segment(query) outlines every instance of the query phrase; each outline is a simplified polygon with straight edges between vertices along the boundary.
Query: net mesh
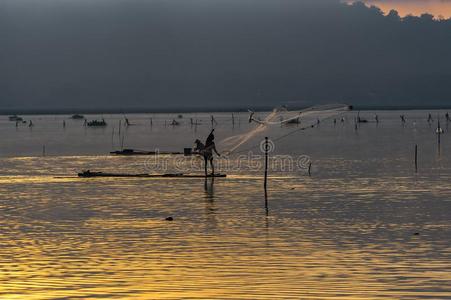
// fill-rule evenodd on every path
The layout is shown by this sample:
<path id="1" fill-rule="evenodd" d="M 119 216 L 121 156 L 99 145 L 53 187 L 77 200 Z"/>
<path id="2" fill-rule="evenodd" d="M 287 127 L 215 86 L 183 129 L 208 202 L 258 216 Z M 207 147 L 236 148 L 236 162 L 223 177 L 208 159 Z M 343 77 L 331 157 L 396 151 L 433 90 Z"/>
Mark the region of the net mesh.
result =
<path id="1" fill-rule="evenodd" d="M 273 141 L 286 137 L 296 132 L 317 126 L 321 121 L 336 117 L 350 110 L 350 106 L 345 104 L 329 104 L 327 105 L 319 105 L 296 111 L 290 111 L 285 107 L 276 108 L 271 112 L 258 114 L 250 111 L 249 121 L 255 124 L 251 129 L 244 133 L 229 137 L 223 140 L 218 143 L 225 154 L 229 155 L 243 152 L 258 146 L 263 134 L 273 127 L 286 127 L 286 130 L 281 130 L 278 136 L 273 136 Z M 290 127 L 291 124 L 297 124 L 295 128 Z"/>

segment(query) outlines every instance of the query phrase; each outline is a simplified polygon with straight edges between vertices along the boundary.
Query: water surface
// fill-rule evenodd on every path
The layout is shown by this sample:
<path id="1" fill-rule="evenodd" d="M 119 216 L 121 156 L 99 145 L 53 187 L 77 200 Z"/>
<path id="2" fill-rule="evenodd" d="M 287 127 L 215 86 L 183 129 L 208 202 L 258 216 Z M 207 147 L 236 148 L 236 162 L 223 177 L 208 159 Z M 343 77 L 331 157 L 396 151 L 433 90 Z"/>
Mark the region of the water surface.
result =
<path id="1" fill-rule="evenodd" d="M 109 124 L 106 128 L 84 128 L 80 122 L 68 120 L 68 116 L 24 116 L 35 121 L 32 129 L 24 125 L 17 128 L 3 116 L 0 123 L 3 139 L 1 143 L 0 210 L 0 299 L 351 299 L 451 299 L 451 274 L 449 270 L 451 255 L 451 189 L 449 185 L 451 174 L 449 134 L 441 111 L 433 112 L 435 121 L 428 125 L 426 111 L 408 111 L 406 124 L 400 124 L 399 112 L 360 112 L 362 116 L 372 121 L 374 113 L 378 115 L 382 122 L 361 124 L 356 131 L 351 113 L 343 123 L 325 119 L 317 128 L 296 133 L 275 142 L 276 150 L 271 155 L 308 155 L 312 162 L 312 177 L 308 176 L 306 169 L 282 170 L 276 167 L 270 170 L 266 211 L 261 170 L 246 165 L 232 170 L 222 169 L 229 177 L 212 180 L 180 178 L 164 178 L 80 179 L 72 176 L 81 169 L 122 172 L 158 172 L 150 157 L 114 157 L 106 154 L 121 143 L 113 132 L 122 116 L 103 116 Z M 124 145 L 135 148 L 179 150 L 190 145 L 195 137 L 204 137 L 210 131 L 209 114 L 183 115 L 178 127 L 165 126 L 163 121 L 178 117 L 170 115 L 128 115 L 129 120 L 137 125 L 128 128 Z M 217 140 L 249 129 L 245 114 L 232 126 L 230 113 L 215 114 L 218 121 L 216 132 Z M 437 146 L 435 131 L 437 114 L 442 115 L 442 126 L 446 131 L 442 138 L 440 152 Z M 271 138 L 294 131 L 296 127 L 282 127 L 267 132 Z M 415 143 L 419 145 L 419 173 L 414 172 L 413 153 Z M 189 125 L 190 116 L 204 121 L 195 129 Z M 171 163 L 166 171 L 177 171 Z M 164 221 L 170 215 L 175 221 Z M 41 154 L 45 143 L 46 155 Z M 182 167 L 189 162 L 181 160 Z"/>

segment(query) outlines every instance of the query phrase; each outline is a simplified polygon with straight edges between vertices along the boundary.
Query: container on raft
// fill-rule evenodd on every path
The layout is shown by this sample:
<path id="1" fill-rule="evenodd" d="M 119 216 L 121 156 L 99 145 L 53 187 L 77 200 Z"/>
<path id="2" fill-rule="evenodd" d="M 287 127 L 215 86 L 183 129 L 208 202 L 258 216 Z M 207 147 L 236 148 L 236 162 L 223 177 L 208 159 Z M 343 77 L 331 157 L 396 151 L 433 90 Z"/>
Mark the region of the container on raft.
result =
<path id="1" fill-rule="evenodd" d="M 184 156 L 189 156 L 193 154 L 192 148 L 184 148 Z"/>
<path id="2" fill-rule="evenodd" d="M 223 178 L 227 176 L 226 174 L 210 174 L 206 176 L 205 175 L 191 174 L 176 173 L 158 174 L 148 174 L 146 173 L 138 174 L 116 173 L 96 172 L 88 170 L 78 173 L 78 177 L 86 178 L 99 177 L 121 177 L 144 178 L 196 178 L 215 177 L 219 177 Z"/>

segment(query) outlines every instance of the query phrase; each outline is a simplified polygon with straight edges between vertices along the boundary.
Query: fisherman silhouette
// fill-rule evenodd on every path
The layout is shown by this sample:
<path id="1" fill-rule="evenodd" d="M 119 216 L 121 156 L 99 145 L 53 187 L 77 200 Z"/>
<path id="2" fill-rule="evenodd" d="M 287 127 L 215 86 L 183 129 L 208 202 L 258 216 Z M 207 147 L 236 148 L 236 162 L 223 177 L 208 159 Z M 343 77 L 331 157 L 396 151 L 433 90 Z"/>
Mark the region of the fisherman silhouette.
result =
<path id="1" fill-rule="evenodd" d="M 214 134 L 214 129 L 212 129 L 206 140 L 205 145 L 205 147 L 209 147 L 210 145 L 214 143 L 214 137 L 215 139 L 213 132 Z"/>
<path id="2" fill-rule="evenodd" d="M 208 162 L 209 160 L 212 170 L 212 171 L 211 175 L 214 176 L 214 172 L 213 155 L 213 150 L 219 157 L 220 155 L 215 147 L 214 138 L 215 138 L 213 133 L 215 129 L 212 129 L 206 140 L 205 145 L 198 139 L 197 138 L 195 142 L 196 146 L 194 150 L 200 155 L 202 155 L 204 159 L 204 165 L 205 175 L 207 178 L 208 174 Z"/>

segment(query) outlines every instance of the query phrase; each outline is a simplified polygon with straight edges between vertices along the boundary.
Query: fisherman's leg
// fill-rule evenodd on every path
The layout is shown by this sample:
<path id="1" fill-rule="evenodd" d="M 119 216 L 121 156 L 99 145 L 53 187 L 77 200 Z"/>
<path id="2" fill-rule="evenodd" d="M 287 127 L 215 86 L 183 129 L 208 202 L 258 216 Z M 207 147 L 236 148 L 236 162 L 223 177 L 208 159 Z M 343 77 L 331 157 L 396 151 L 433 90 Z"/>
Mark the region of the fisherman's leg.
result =
<path id="1" fill-rule="evenodd" d="M 212 170 L 212 173 L 210 174 L 214 175 L 215 173 L 214 174 L 214 169 L 213 158 L 211 158 L 210 161 L 211 166 Z"/>

